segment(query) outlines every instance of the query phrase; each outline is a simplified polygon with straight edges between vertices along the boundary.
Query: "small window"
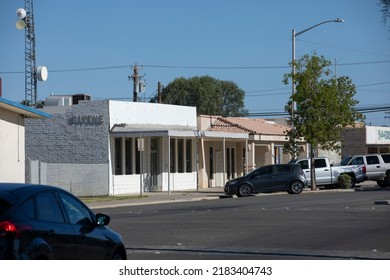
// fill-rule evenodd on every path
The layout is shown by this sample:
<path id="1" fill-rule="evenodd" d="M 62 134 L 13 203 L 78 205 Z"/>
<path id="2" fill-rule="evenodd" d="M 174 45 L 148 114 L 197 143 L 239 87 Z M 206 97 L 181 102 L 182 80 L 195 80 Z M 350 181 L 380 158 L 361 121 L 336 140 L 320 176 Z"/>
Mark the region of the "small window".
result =
<path id="1" fill-rule="evenodd" d="M 6 212 L 11 206 L 12 205 L 7 202 L 1 199 L 0 200 L 0 215 Z"/>
<path id="2" fill-rule="evenodd" d="M 256 173 L 257 177 L 259 175 L 268 175 L 273 173 L 273 169 L 272 166 L 268 166 L 266 167 L 260 168 Z"/>
<path id="3" fill-rule="evenodd" d="M 291 166 L 285 165 L 279 165 L 281 166 L 276 166 L 276 172 L 279 173 L 290 173 L 292 170 Z"/>
<path id="4" fill-rule="evenodd" d="M 88 209 L 81 203 L 72 197 L 64 194 L 60 194 L 60 198 L 63 204 L 70 223 L 73 224 L 91 224 L 92 222 L 91 215 Z"/>
<path id="5" fill-rule="evenodd" d="M 377 156 L 367 156 L 366 159 L 367 161 L 367 165 L 379 164 L 379 160 Z"/>
<path id="6" fill-rule="evenodd" d="M 316 159 L 314 164 L 315 168 L 323 168 L 327 167 L 326 160 L 324 159 Z"/>
<path id="7" fill-rule="evenodd" d="M 62 223 L 64 222 L 64 218 L 62 212 L 56 199 L 54 194 L 51 192 L 43 192 L 36 195 L 35 198 L 36 216 L 38 220 L 48 222 L 55 222 Z"/>
<path id="8" fill-rule="evenodd" d="M 387 155 L 381 155 L 382 158 L 385 163 L 390 163 L 390 154 L 385 154 Z"/>
<path id="9" fill-rule="evenodd" d="M 364 164 L 363 157 L 357 157 L 353 159 L 352 160 L 350 165 L 359 165 Z"/>
<path id="10" fill-rule="evenodd" d="M 21 212 L 29 218 L 34 219 L 36 219 L 35 214 L 34 199 L 32 198 L 30 198 L 22 204 L 20 208 Z"/>
<path id="11" fill-rule="evenodd" d="M 308 160 L 302 160 L 304 161 L 300 161 L 299 164 L 300 164 L 302 169 L 309 169 L 309 165 Z"/>

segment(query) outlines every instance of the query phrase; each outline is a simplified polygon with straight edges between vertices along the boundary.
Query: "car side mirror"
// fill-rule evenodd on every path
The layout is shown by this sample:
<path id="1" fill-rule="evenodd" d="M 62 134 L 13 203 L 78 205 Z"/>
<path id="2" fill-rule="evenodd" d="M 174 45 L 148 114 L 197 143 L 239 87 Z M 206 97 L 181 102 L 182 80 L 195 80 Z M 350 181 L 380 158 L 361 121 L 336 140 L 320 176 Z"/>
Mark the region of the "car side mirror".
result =
<path id="1" fill-rule="evenodd" d="M 100 226 L 104 226 L 109 224 L 110 221 L 110 217 L 108 215 L 100 213 L 96 214 L 96 224 Z"/>

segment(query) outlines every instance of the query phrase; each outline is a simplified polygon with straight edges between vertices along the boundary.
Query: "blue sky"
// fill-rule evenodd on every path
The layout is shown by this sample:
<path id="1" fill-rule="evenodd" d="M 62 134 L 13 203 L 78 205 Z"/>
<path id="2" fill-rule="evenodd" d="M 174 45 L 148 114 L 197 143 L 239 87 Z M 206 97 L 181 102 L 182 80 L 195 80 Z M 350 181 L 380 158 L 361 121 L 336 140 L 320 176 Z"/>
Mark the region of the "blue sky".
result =
<path id="1" fill-rule="evenodd" d="M 338 64 L 334 69 L 338 76 L 349 76 L 357 87 L 356 99 L 360 102 L 358 107 L 372 107 L 390 104 L 390 21 L 387 26 L 383 23 L 378 0 L 330 0 L 326 1 L 298 0 L 263 1 L 259 0 L 198 0 L 194 1 L 184 0 L 115 0 L 111 1 L 95 0 L 34 0 L 34 7 L 37 65 L 45 65 L 49 72 L 48 81 L 38 83 L 38 99 L 43 100 L 52 93 L 57 94 L 88 93 L 95 99 L 132 99 L 132 84 L 128 78 L 132 73 L 131 66 L 137 63 L 146 82 L 146 92 L 139 96 L 146 100 L 155 95 L 158 81 L 166 85 L 176 78 L 209 75 L 218 79 L 233 81 L 246 92 L 245 105 L 250 113 L 282 112 L 291 92 L 291 86 L 282 84 L 283 75 L 291 71 L 289 65 L 292 55 L 291 33 L 293 28 L 298 32 L 324 21 L 339 18 L 345 19 L 345 23 L 327 23 L 298 36 L 296 43 L 296 58 L 315 52 Z M 0 74 L 3 86 L 3 97 L 15 101 L 24 100 L 24 32 L 15 29 L 16 9 L 24 6 L 24 0 L 0 0 Z M 366 114 L 367 122 L 376 125 L 390 125 L 390 118 L 385 118 L 385 112 Z M 98 70 L 84 70 L 93 68 Z"/>

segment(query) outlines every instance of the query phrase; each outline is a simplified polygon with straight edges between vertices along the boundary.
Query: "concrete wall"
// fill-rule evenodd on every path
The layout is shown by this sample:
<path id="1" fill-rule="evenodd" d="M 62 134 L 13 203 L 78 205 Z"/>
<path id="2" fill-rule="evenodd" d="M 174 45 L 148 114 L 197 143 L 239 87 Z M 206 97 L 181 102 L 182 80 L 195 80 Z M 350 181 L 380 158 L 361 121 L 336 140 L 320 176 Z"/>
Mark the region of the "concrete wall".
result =
<path id="1" fill-rule="evenodd" d="M 115 124 L 128 124 L 135 125 L 139 124 L 144 126 L 146 130 L 149 125 L 174 126 L 195 130 L 197 128 L 196 107 L 192 107 L 172 105 L 148 103 L 141 103 L 117 101 L 110 100 L 110 128 Z"/>
<path id="2" fill-rule="evenodd" d="M 24 144 L 25 138 L 25 126 L 24 128 L 25 119 L 19 114 L 8 111 L 0 108 L 0 182 L 12 182 L 25 183 L 25 148 Z"/>
<path id="3" fill-rule="evenodd" d="M 52 114 L 52 118 L 48 119 L 36 120 L 30 119 L 26 120 L 26 156 L 33 160 L 40 160 L 47 163 L 48 184 L 55 185 L 80 195 L 94 194 L 99 195 L 105 195 L 109 193 L 108 182 L 109 184 L 109 134 L 108 101 L 81 101 L 78 105 L 63 107 L 44 107 L 44 111 Z"/>

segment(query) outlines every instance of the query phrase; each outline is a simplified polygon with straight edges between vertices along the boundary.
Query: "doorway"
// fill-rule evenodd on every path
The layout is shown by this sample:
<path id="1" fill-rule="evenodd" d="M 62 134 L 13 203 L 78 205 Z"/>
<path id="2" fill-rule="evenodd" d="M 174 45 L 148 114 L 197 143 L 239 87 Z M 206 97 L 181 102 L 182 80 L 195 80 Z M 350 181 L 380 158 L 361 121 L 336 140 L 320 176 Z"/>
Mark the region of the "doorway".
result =
<path id="1" fill-rule="evenodd" d="M 157 191 L 161 189 L 158 183 L 158 178 L 161 171 L 160 172 L 160 167 L 159 146 L 159 139 L 157 138 L 151 138 L 150 149 L 150 183 L 151 189 Z"/>

